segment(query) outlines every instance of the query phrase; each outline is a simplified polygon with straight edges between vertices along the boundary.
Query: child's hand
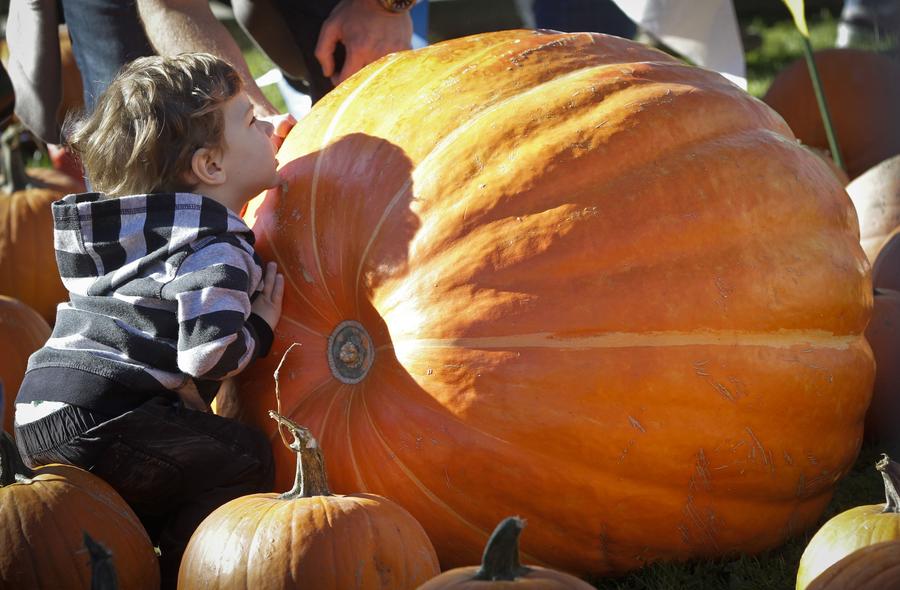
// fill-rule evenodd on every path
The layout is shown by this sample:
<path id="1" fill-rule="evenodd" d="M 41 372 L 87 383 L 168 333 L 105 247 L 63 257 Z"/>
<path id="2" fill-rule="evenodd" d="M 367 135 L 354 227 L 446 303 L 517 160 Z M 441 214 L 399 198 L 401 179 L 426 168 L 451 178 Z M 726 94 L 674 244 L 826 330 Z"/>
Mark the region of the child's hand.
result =
<path id="1" fill-rule="evenodd" d="M 208 413 L 211 411 L 209 407 L 200 395 L 195 383 L 192 379 L 188 379 L 181 387 L 175 390 L 185 407 L 193 410 Z"/>
<path id="2" fill-rule="evenodd" d="M 264 272 L 262 292 L 256 298 L 253 302 L 251 307 L 251 311 L 261 317 L 274 330 L 277 325 L 281 315 L 284 289 L 284 279 L 283 275 L 277 272 L 277 264 L 269 261 Z"/>

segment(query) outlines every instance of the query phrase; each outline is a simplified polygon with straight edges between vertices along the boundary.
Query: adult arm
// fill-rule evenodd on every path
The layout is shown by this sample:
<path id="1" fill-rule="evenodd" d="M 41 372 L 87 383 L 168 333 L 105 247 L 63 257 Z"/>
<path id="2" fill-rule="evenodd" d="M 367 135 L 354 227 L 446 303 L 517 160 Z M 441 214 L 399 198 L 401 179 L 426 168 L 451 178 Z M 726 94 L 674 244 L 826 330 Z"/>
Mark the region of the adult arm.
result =
<path id="1" fill-rule="evenodd" d="M 187 52 L 206 52 L 217 56 L 229 62 L 239 73 L 243 79 L 245 89 L 258 114 L 262 116 L 272 116 L 278 114 L 276 109 L 257 86 L 239 47 L 223 24 L 215 18 L 207 0 L 137 0 L 138 8 L 148 37 L 159 54 L 169 56 Z"/>
<path id="2" fill-rule="evenodd" d="M 322 27 L 315 54 L 322 67 L 324 75 L 331 78 L 333 83 L 337 85 L 370 63 L 392 52 L 411 48 L 412 22 L 408 11 L 392 12 L 384 8 L 378 0 L 340 0 Z M 334 52 L 338 41 L 346 47 L 346 56 L 343 67 L 339 72 L 335 71 Z"/>
<path id="3" fill-rule="evenodd" d="M 61 83 L 61 63 L 58 30 L 58 15 L 55 0 L 13 0 L 10 5 L 6 30 L 9 49 L 8 71 L 16 96 L 15 111 L 20 120 L 39 137 L 48 143 L 60 143 L 58 112 L 62 96 Z"/>

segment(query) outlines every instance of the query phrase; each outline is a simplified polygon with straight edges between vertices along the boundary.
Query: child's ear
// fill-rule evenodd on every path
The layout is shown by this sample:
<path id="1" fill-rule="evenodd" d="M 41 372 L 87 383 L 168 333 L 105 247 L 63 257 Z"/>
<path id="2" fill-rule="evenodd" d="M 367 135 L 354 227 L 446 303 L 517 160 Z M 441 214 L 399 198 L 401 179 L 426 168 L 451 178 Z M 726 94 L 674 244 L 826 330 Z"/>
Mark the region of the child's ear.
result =
<path id="1" fill-rule="evenodd" d="M 194 184 L 212 185 L 212 186 L 224 184 L 226 180 L 225 170 L 222 164 L 221 150 L 203 147 L 196 150 L 191 158 L 191 162 L 190 173 L 196 181 Z"/>

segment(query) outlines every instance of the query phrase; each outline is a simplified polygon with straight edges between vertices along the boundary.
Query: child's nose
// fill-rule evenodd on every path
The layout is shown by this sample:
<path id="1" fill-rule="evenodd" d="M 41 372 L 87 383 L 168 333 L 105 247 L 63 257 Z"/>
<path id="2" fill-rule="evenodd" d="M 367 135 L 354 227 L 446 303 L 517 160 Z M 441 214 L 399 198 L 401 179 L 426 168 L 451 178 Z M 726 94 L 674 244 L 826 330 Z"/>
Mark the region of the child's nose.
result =
<path id="1" fill-rule="evenodd" d="M 274 126 L 271 122 L 259 120 L 258 122 L 263 125 L 263 130 L 267 136 L 272 136 L 274 132 Z"/>

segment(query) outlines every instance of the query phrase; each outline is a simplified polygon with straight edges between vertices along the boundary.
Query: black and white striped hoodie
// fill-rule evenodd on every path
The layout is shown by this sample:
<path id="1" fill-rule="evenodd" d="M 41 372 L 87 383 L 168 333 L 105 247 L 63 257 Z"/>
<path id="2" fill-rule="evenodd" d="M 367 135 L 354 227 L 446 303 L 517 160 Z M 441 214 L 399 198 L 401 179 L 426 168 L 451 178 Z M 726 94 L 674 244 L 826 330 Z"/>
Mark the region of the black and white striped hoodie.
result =
<path id="1" fill-rule="evenodd" d="M 178 390 L 192 378 L 202 393 L 214 391 L 218 381 L 240 372 L 256 357 L 267 353 L 272 341 L 272 330 L 261 317 L 251 313 L 251 299 L 262 287 L 262 265 L 253 248 L 254 234 L 238 216 L 211 198 L 189 193 L 153 194 L 104 199 L 99 193 L 72 194 L 53 204 L 55 250 L 61 278 L 71 298 L 58 306 L 55 326 L 48 342 L 30 357 L 25 380 L 16 402 L 57 401 L 109 412 L 120 411 L 164 390 Z"/>

